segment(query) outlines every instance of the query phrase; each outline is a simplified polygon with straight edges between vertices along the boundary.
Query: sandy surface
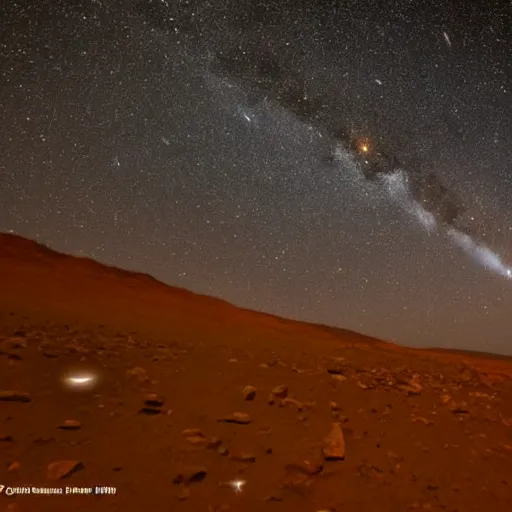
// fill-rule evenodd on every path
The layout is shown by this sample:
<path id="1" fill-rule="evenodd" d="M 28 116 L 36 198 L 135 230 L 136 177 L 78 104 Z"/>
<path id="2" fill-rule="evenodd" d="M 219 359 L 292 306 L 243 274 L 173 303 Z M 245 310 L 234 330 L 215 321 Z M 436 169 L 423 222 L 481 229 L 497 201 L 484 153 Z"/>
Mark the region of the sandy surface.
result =
<path id="1" fill-rule="evenodd" d="M 162 285 L 149 277 L 108 268 L 91 261 L 62 256 L 20 238 L 0 234 L 0 485 L 7 486 L 0 496 L 0 511 L 138 511 L 242 512 L 271 511 L 318 512 L 438 510 L 459 512 L 512 510 L 512 370 L 510 358 L 478 357 L 470 354 L 404 349 L 347 331 L 303 324 L 242 310 L 221 301 Z M 64 378 L 86 371 L 97 377 L 92 388 L 71 387 Z M 37 490 L 85 491 L 102 487 L 104 494 L 34 495 Z"/>

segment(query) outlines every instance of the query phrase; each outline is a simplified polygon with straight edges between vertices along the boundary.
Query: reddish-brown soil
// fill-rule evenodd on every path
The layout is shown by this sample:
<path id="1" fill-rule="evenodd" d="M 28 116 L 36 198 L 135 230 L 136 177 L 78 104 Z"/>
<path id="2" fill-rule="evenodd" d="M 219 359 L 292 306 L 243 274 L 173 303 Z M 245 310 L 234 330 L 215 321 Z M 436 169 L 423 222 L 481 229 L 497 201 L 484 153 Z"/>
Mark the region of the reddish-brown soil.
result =
<path id="1" fill-rule="evenodd" d="M 223 301 L 166 286 L 146 276 L 103 266 L 90 260 L 61 255 L 20 237 L 0 234 L 0 486 L 6 486 L 0 495 L 0 510 L 70 512 L 100 511 L 275 512 L 399 512 L 413 510 L 511 512 L 512 504 L 512 364 L 509 358 L 493 358 L 453 352 L 407 349 L 347 331 L 299 323 L 240 309 Z M 37 490 L 112 487 L 115 495 L 36 495 Z M 80 390 L 64 385 L 64 376 L 86 370 L 98 376 L 94 388 Z M 237 413 L 241 424 L 218 421 Z M 246 386 L 254 386 L 252 401 L 243 397 Z M 228 482 L 243 481 L 240 493 Z M 328 453 L 343 460 L 325 460 Z"/>

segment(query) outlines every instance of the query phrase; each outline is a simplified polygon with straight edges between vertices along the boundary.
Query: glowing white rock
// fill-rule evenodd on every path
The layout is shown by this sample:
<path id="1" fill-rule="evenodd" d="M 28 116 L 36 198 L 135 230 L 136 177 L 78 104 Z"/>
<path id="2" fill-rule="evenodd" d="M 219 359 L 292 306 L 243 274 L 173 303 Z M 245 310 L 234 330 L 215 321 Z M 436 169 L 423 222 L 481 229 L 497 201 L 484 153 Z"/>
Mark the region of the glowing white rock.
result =
<path id="1" fill-rule="evenodd" d="M 67 387 L 87 389 L 95 385 L 97 378 L 94 374 L 90 373 L 74 373 L 72 374 L 67 374 L 64 378 L 64 383 Z"/>
<path id="2" fill-rule="evenodd" d="M 242 488 L 245 484 L 246 482 L 243 480 L 234 480 L 230 482 L 230 484 L 231 486 L 236 493 L 238 493 L 242 492 Z"/>

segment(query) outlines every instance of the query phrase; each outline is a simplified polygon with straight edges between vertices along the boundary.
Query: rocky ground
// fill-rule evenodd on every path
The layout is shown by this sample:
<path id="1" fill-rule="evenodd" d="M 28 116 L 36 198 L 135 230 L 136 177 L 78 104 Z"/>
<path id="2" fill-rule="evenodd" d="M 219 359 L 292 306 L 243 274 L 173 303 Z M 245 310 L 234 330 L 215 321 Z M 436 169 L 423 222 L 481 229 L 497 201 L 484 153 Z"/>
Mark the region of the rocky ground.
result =
<path id="1" fill-rule="evenodd" d="M 127 276 L 110 271 L 108 279 L 97 267 L 38 252 L 35 247 L 0 240 L 0 281 L 7 293 L 0 297 L 0 485 L 6 486 L 0 497 L 0 510 L 35 511 L 199 511 L 254 512 L 262 510 L 309 512 L 442 510 L 463 512 L 512 510 L 512 369 L 511 361 L 478 358 L 474 356 L 408 350 L 368 340 L 346 332 L 286 322 L 215 303 L 209 313 L 202 300 L 176 292 L 167 298 L 144 279 L 125 287 Z M 95 378 L 92 386 L 70 384 L 69 378 L 87 373 Z M 99 487 L 101 491 L 86 495 L 78 493 Z M 69 487 L 71 494 L 52 494 Z"/>

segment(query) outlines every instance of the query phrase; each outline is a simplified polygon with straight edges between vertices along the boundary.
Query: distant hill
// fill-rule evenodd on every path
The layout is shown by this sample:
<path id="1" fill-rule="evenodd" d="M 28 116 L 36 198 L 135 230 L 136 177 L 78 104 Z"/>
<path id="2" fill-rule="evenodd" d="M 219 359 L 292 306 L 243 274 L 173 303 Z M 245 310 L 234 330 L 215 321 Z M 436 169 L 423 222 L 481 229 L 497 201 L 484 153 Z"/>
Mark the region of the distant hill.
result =
<path id="1" fill-rule="evenodd" d="M 107 329 L 147 331 L 149 335 L 177 337 L 191 340 L 215 338 L 218 342 L 223 336 L 238 339 L 241 346 L 265 340 L 296 344 L 325 342 L 339 346 L 352 346 L 390 350 L 400 350 L 424 353 L 431 352 L 441 356 L 491 358 L 488 354 L 439 349 L 431 350 L 410 349 L 344 329 L 296 321 L 241 308 L 220 299 L 194 293 L 186 289 L 169 286 L 148 275 L 108 266 L 91 259 L 62 254 L 34 241 L 12 234 L 0 234 L 0 313 L 26 316 L 43 322 L 60 318 L 63 323 L 83 323 L 103 326 Z M 492 356 L 492 358 L 507 359 L 500 356 Z"/>
<path id="2" fill-rule="evenodd" d="M 128 324 L 136 323 L 139 316 L 152 316 L 161 326 L 164 322 L 170 330 L 206 331 L 210 336 L 224 329 L 240 331 L 241 335 L 253 338 L 271 335 L 287 336 L 298 341 L 304 338 L 366 344 L 385 344 L 379 340 L 346 330 L 299 322 L 237 307 L 221 299 L 197 294 L 182 288 L 169 286 L 148 275 L 129 271 L 105 265 L 91 259 L 62 254 L 34 241 L 13 234 L 0 234 L 0 281 L 4 290 L 2 307 L 8 309 L 10 304 L 17 309 L 45 317 L 63 310 L 71 314 L 65 318 L 96 318 L 98 323 L 108 325 L 115 314 L 121 310 L 128 314 Z"/>

